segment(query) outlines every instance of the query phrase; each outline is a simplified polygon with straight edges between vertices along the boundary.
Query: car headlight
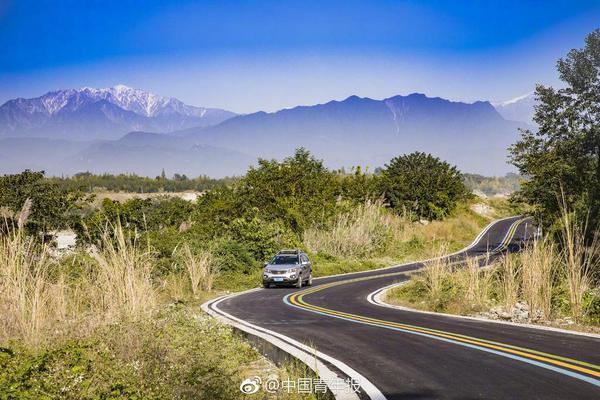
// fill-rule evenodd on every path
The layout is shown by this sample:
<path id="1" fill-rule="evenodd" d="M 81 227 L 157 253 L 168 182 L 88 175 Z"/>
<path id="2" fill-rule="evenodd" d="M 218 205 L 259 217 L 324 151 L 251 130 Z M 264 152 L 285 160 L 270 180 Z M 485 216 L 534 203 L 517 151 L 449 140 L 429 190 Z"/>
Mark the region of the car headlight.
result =
<path id="1" fill-rule="evenodd" d="M 268 269 L 265 269 L 264 272 L 266 273 L 270 273 L 272 272 Z"/>
<path id="2" fill-rule="evenodd" d="M 293 273 L 297 272 L 298 270 L 298 268 L 292 268 L 288 270 L 288 272 Z"/>

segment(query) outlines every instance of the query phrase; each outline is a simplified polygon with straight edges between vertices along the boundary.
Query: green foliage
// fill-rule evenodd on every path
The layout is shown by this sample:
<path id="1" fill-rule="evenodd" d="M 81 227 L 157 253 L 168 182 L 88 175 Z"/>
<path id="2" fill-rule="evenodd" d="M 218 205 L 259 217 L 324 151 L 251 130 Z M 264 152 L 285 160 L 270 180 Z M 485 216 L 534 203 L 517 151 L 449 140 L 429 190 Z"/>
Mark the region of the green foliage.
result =
<path id="1" fill-rule="evenodd" d="M 217 257 L 221 270 L 225 272 L 240 272 L 246 274 L 250 273 L 253 270 L 257 270 L 260 266 L 259 262 L 254 258 L 250 250 L 247 245 L 228 238 L 218 238 L 213 243 L 213 253 Z"/>
<path id="2" fill-rule="evenodd" d="M 367 199 L 371 199 L 380 197 L 381 193 L 379 192 L 380 188 L 378 186 L 378 175 L 369 174 L 367 169 L 363 170 L 360 166 L 352 168 L 349 174 L 338 172 L 338 179 L 340 180 L 341 192 L 342 197 L 346 199 L 351 200 L 355 203 L 361 204 Z"/>
<path id="3" fill-rule="evenodd" d="M 273 223 L 266 222 L 257 217 L 252 218 L 239 218 L 235 220 L 230 224 L 229 231 L 232 239 L 240 243 L 243 243 L 252 255 L 255 260 L 265 260 L 273 255 L 281 246 L 279 245 L 278 238 L 282 230 L 280 227 Z"/>
<path id="4" fill-rule="evenodd" d="M 538 126 L 536 131 L 525 130 L 522 134 L 521 140 L 510 148 L 513 163 L 523 175 L 530 177 L 518 194 L 518 198 L 532 204 L 539 220 L 548 227 L 559 217 L 563 194 L 568 209 L 575 210 L 584 216 L 589 214 L 591 232 L 596 231 L 600 218 L 600 58 L 600 29 L 588 34 L 584 49 L 572 49 L 565 58 L 559 60 L 557 65 L 560 78 L 565 86 L 560 89 L 538 85 L 536 89 L 537 104 L 534 119 Z"/>
<path id="5" fill-rule="evenodd" d="M 336 211 L 336 199 L 339 192 L 339 186 L 334 174 L 325 168 L 321 160 L 317 160 L 306 150 L 301 148 L 295 151 L 294 156 L 286 158 L 281 162 L 274 160 L 259 160 L 258 168 L 251 167 L 245 176 L 236 187 L 237 204 L 239 209 L 246 210 L 255 208 L 258 215 L 265 220 L 279 221 L 287 228 L 299 235 L 307 228 L 318 222 L 331 217 Z"/>
<path id="6" fill-rule="evenodd" d="M 167 178 L 166 174 L 152 178 L 144 177 L 133 174 L 121 174 L 117 175 L 107 174 L 96 175 L 89 172 L 78 173 L 71 177 L 55 177 L 48 179 L 64 191 L 72 191 L 93 192 L 97 190 L 122 191 L 126 192 L 143 193 L 173 192 L 193 190 L 198 191 L 206 191 L 221 186 L 229 184 L 236 178 L 213 179 L 206 176 L 202 176 L 194 178 L 188 178 L 186 175 L 174 174 L 172 179 Z"/>
<path id="7" fill-rule="evenodd" d="M 43 171 L 37 172 L 26 170 L 19 174 L 0 176 L 0 208 L 5 208 L 5 216 L 14 218 L 21 209 L 27 199 L 31 199 L 32 205 L 26 226 L 28 232 L 34 234 L 65 227 L 74 221 L 78 212 L 88 203 L 81 192 L 61 190 L 57 185 L 45 179 Z"/>
<path id="8" fill-rule="evenodd" d="M 189 202 L 176 197 L 158 197 L 160 198 L 147 199 L 133 198 L 122 203 L 108 199 L 103 200 L 99 209 L 83 217 L 80 223 L 75 226 L 80 240 L 97 241 L 105 230 L 108 225 L 119 223 L 128 230 L 140 234 L 145 232 L 156 231 L 168 228 L 178 228 L 189 218 L 194 206 Z"/>
<path id="9" fill-rule="evenodd" d="M 394 158 L 382 171 L 380 184 L 385 196 L 391 207 L 400 213 L 409 213 L 419 218 L 434 219 L 440 219 L 451 213 L 459 201 L 467 197 L 467 191 L 462 181 L 460 173 L 456 168 L 434 156 L 424 153 L 417 152 Z"/>
<path id="10" fill-rule="evenodd" d="M 597 289 L 596 291 L 590 291 L 586 292 L 583 298 L 583 308 L 586 314 L 586 317 L 591 323 L 600 325 L 600 293 Z"/>
<path id="11" fill-rule="evenodd" d="M 192 315 L 182 307 L 171 307 L 150 319 L 110 326 L 92 334 L 91 338 L 60 343 L 38 352 L 20 348 L 0 348 L 0 399 L 144 399 L 239 399 L 239 384 L 244 377 L 242 369 L 258 358 L 258 354 L 239 337 L 232 334 L 231 330 L 220 325 L 213 320 Z"/>

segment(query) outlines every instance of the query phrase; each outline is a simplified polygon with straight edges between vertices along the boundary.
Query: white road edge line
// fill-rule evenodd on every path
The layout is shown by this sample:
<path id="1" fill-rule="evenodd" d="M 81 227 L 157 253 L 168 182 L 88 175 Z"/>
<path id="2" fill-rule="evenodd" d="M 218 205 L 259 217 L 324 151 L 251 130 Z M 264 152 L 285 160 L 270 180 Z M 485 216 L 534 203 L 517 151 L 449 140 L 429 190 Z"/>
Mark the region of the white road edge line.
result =
<path id="1" fill-rule="evenodd" d="M 343 362 L 321 352 L 291 338 L 268 329 L 256 326 L 231 315 L 218 308 L 220 302 L 240 295 L 262 289 L 258 288 L 217 298 L 202 304 L 202 309 L 210 315 L 249 334 L 266 341 L 301 361 L 310 368 L 327 383 L 342 378 L 319 359 L 327 361 L 336 367 L 350 378 L 359 383 L 362 391 L 373 400 L 386 400 L 385 396 L 365 377 Z M 348 384 L 346 388 L 332 387 L 328 385 L 336 400 L 359 400 L 359 397 Z"/>
<path id="2" fill-rule="evenodd" d="M 499 324 L 554 332 L 565 334 L 595 338 L 600 338 L 600 334 L 567 330 L 565 329 L 540 325 L 488 319 L 479 317 L 459 315 L 414 309 L 409 307 L 401 306 L 388 303 L 383 300 L 386 292 L 391 289 L 409 283 L 410 279 L 405 281 L 392 284 L 376 290 L 368 295 L 367 298 L 368 302 L 377 306 L 395 309 L 415 313 L 440 316 L 457 319 L 469 320 Z"/>

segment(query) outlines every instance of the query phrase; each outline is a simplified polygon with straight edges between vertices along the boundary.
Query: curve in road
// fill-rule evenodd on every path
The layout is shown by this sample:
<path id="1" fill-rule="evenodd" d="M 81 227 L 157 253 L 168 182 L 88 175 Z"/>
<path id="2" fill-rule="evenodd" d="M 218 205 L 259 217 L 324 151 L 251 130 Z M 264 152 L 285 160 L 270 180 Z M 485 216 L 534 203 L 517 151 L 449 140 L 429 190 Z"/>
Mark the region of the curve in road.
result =
<path id="1" fill-rule="evenodd" d="M 368 296 L 382 287 L 409 279 L 409 273 L 423 267 L 421 262 L 368 271 L 317 279 L 313 287 L 302 290 L 288 289 L 259 289 L 217 299 L 207 303 L 205 308 L 214 315 L 226 316 L 286 343 L 288 353 L 294 349 L 312 353 L 322 368 L 341 376 L 358 377 L 363 388 L 362 397 L 395 399 L 416 398 L 557 398 L 600 399 L 600 339 L 560 332 L 431 314 L 424 314 L 377 306 L 367 301 Z M 447 256 L 450 263 L 461 263 L 468 257 L 477 257 L 483 266 L 506 251 L 517 251 L 534 232 L 531 219 L 512 217 L 492 223 L 463 251 Z"/>

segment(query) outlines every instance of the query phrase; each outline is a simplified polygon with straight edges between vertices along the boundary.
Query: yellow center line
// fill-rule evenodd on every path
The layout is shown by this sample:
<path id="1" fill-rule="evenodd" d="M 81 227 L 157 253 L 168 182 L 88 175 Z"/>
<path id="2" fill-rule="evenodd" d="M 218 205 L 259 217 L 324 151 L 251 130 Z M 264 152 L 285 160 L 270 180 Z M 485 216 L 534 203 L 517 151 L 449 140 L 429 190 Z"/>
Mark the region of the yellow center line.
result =
<path id="1" fill-rule="evenodd" d="M 581 361 L 502 343 L 439 330 L 393 322 L 334 310 L 317 306 L 306 302 L 304 296 L 336 286 L 366 280 L 405 274 L 405 271 L 383 274 L 334 282 L 292 294 L 289 298 L 290 303 L 300 308 L 370 324 L 383 327 L 397 328 L 409 331 L 421 333 L 488 348 L 563 367 L 585 373 L 600 378 L 600 372 L 593 369 L 600 370 L 600 366 Z M 511 226 L 508 234 L 497 249 L 503 249 L 512 239 L 518 226 L 524 219 L 520 219 Z"/>

